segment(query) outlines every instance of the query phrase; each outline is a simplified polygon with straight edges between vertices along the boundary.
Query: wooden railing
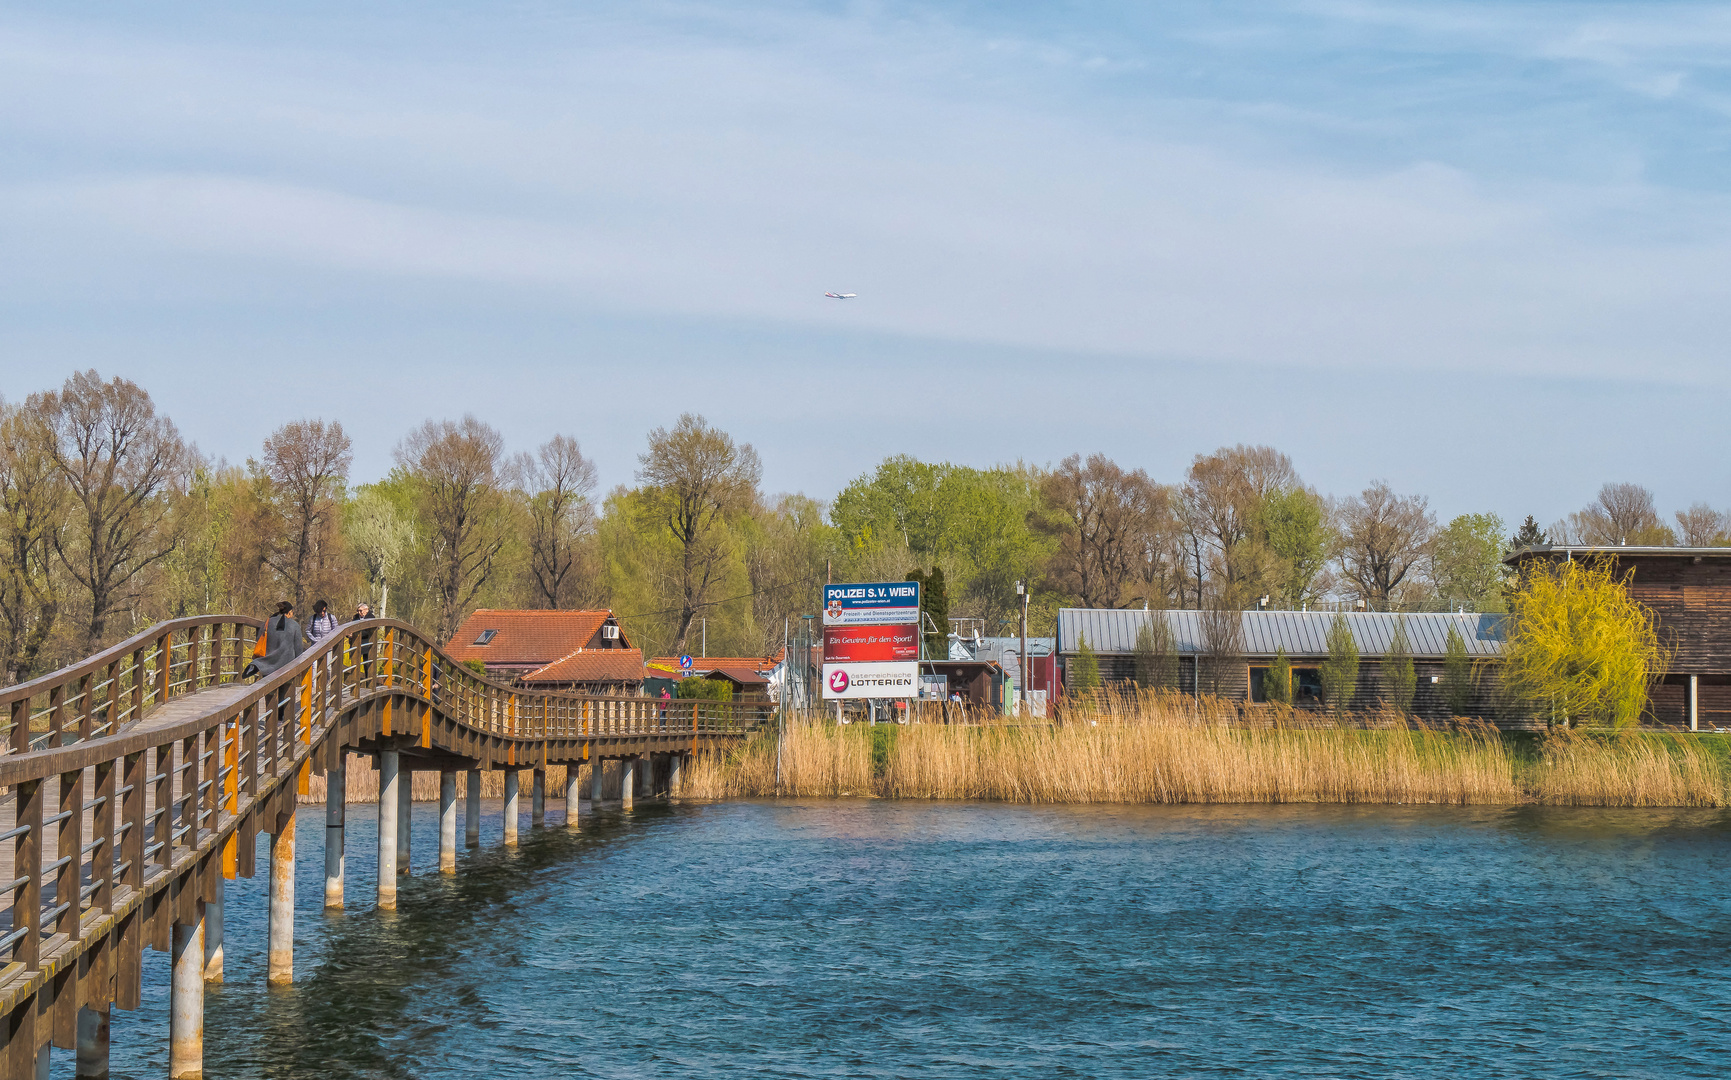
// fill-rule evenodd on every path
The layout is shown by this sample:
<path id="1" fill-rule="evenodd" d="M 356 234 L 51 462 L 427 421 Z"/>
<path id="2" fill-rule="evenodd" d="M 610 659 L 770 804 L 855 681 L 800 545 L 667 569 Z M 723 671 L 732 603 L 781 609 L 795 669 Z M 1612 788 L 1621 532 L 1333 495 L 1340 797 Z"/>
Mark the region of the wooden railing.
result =
<path id="1" fill-rule="evenodd" d="M 248 684 L 239 681 L 264 622 L 232 615 L 169 621 L 77 664 L 0 692 L 0 708 L 9 724 L 0 778 L 15 806 L 14 824 L 0 839 L 12 845 L 12 881 L 0 884 L 0 1009 L 10 1009 L 112 931 L 151 895 L 186 877 L 219 851 L 222 875 L 251 874 L 256 827 L 241 829 L 238 822 L 271 799 L 289 807 L 310 770 L 312 754 L 347 712 L 383 697 L 406 699 L 470 731 L 525 747 L 514 760 L 547 762 L 554 743 L 567 755 L 605 754 L 607 740 L 649 736 L 740 736 L 765 719 L 770 704 L 604 697 L 517 689 L 482 677 L 459 664 L 408 623 L 384 620 L 347 624 L 270 677 Z M 179 889 L 128 925 L 148 944 L 165 950 L 178 905 L 196 890 Z M 120 948 L 113 1001 L 125 1009 L 138 1006 L 137 949 Z M 77 993 L 54 996 L 56 1042 L 75 1019 Z M 160 709 L 185 697 L 190 708 L 185 718 L 163 720 Z"/>
<path id="2" fill-rule="evenodd" d="M 0 689 L 0 724 L 5 724 L 5 740 L 0 753 L 18 753 L 102 737 L 123 729 L 166 700 L 237 678 L 249 659 L 263 621 L 228 615 L 178 619 L 163 623 L 77 663 L 25 683 Z"/>

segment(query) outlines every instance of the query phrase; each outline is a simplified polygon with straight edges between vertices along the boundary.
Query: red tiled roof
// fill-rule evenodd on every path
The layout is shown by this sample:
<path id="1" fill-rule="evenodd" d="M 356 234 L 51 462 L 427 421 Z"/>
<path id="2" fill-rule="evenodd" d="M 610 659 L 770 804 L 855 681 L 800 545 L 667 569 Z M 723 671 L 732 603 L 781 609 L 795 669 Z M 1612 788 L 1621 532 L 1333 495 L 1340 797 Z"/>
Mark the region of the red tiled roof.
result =
<path id="1" fill-rule="evenodd" d="M 742 685 L 767 685 L 769 681 L 767 677 L 758 673 L 754 668 L 727 666 L 715 668 L 710 674 L 715 675 L 720 675 Z"/>
<path id="2" fill-rule="evenodd" d="M 520 677 L 522 683 L 642 683 L 644 676 L 642 652 L 637 649 L 580 649 L 554 662 Z"/>
<path id="3" fill-rule="evenodd" d="M 478 660 L 490 665 L 546 665 L 577 650 L 598 644 L 597 636 L 602 625 L 613 613 L 605 610 L 562 611 L 478 609 L 463 622 L 446 646 L 446 651 L 459 661 Z M 488 645 L 475 645 L 476 641 L 486 629 L 498 631 Z M 621 630 L 620 643 L 629 645 Z"/>

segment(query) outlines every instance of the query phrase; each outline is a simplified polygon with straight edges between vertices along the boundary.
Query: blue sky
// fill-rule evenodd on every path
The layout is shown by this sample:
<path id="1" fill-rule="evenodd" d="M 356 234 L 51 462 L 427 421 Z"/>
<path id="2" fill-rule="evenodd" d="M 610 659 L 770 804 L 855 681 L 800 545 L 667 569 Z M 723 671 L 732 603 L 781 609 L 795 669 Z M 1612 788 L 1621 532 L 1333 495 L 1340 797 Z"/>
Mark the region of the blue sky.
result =
<path id="1" fill-rule="evenodd" d="M 239 461 L 278 423 L 307 414 L 338 418 L 356 435 L 358 480 L 382 474 L 397 438 L 424 417 L 475 412 L 525 450 L 559 430 L 579 438 L 609 485 L 629 481 L 647 429 L 693 409 L 761 449 L 768 488 L 826 496 L 891 452 L 983 465 L 1100 450 L 1173 481 L 1193 454 L 1240 441 L 1279 445 L 1317 488 L 1342 495 L 1378 478 L 1428 497 L 1443 516 L 1477 509 L 1554 521 L 1613 479 L 1649 484 L 1667 511 L 1698 499 L 1731 506 L 1725 459 L 1731 278 L 1731 5 L 1647 3 L 533 4 L 235 5 L 0 5 L 0 392 L 14 400 L 85 365 L 137 379 L 206 451 Z"/>

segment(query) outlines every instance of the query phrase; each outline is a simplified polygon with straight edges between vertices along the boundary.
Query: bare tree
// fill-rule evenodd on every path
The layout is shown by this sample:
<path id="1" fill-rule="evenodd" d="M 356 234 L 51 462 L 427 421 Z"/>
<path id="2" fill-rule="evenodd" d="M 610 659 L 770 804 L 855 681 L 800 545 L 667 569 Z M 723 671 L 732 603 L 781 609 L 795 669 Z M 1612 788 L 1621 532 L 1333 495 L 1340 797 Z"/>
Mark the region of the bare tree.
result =
<path id="1" fill-rule="evenodd" d="M 639 481 L 645 485 L 658 521 L 679 548 L 675 601 L 679 607 L 673 651 L 683 653 L 693 619 L 713 602 L 709 592 L 721 577 L 729 545 L 725 523 L 755 506 L 762 468 L 756 450 L 708 424 L 700 415 L 685 413 L 671 430 L 659 427 L 650 433 L 648 452 L 640 456 Z"/>
<path id="2" fill-rule="evenodd" d="M 288 585 L 293 604 L 306 617 L 306 587 L 309 583 L 309 570 L 325 545 L 327 532 L 333 532 L 340 496 L 352 459 L 351 442 L 338 421 L 301 420 L 282 425 L 266 439 L 263 449 L 263 471 L 271 486 L 271 504 L 278 522 L 265 558 Z"/>
<path id="3" fill-rule="evenodd" d="M 1042 483 L 1040 491 L 1051 513 L 1040 521 L 1043 530 L 1057 534 L 1059 545 L 1048 568 L 1055 586 L 1077 596 L 1084 607 L 1117 607 L 1126 602 L 1127 586 L 1143 573 L 1148 563 L 1150 546 L 1157 541 L 1159 517 L 1167 508 L 1165 493 L 1140 469 L 1128 472 L 1101 454 L 1093 454 L 1084 461 L 1078 453 L 1067 457 Z"/>
<path id="4" fill-rule="evenodd" d="M 1263 587 L 1264 580 L 1275 574 L 1261 519 L 1262 506 L 1270 497 L 1302 486 L 1289 458 L 1271 447 L 1239 445 L 1194 458 L 1184 488 L 1185 521 L 1194 538 L 1191 552 L 1199 557 L 1204 546 L 1211 551 L 1206 569 L 1217 581 L 1218 590 L 1236 605 L 1240 592 Z"/>
<path id="5" fill-rule="evenodd" d="M 157 414 L 148 393 L 134 383 L 117 377 L 105 384 L 93 369 L 72 375 L 60 390 L 31 395 L 26 406 L 48 426 L 47 452 L 63 475 L 80 521 L 55 537 L 55 549 L 72 577 L 89 594 L 90 607 L 85 637 L 86 649 L 94 649 L 102 642 L 108 617 L 122 602 L 122 590 L 143 570 L 167 556 L 175 546 L 170 497 L 187 472 L 189 453 L 173 423 Z"/>
<path id="6" fill-rule="evenodd" d="M 1199 611 L 1201 643 L 1199 674 L 1201 691 L 1219 697 L 1234 693 L 1243 688 L 1247 670 L 1244 662 L 1243 611 L 1227 605 L 1217 596 L 1216 603 Z"/>
<path id="7" fill-rule="evenodd" d="M 442 642 L 453 634 L 477 594 L 493 574 L 498 556 L 505 543 L 503 438 L 497 430 L 467 414 L 460 422 L 429 420 L 405 438 L 395 450 L 396 462 L 408 472 L 417 487 L 418 511 L 427 531 L 432 564 L 431 584 L 440 604 L 438 635 Z"/>
<path id="8" fill-rule="evenodd" d="M 1341 500 L 1336 507 L 1340 542 L 1339 557 L 1343 573 L 1359 597 L 1373 609 L 1387 610 L 1397 598 L 1397 591 L 1422 564 L 1436 531 L 1435 517 L 1428 509 L 1428 501 L 1422 496 L 1398 497 L 1385 481 L 1376 481 L 1360 495 Z"/>
<path id="9" fill-rule="evenodd" d="M 48 434 L 39 417 L 25 409 L 0 403 L 0 539 L 6 560 L 0 583 L 0 658 L 7 682 L 23 681 L 35 673 L 36 664 L 57 620 L 61 599 L 53 570 L 54 547 L 62 529 L 66 497 L 65 479 L 47 450 Z"/>
<path id="10" fill-rule="evenodd" d="M 566 606 L 576 583 L 572 574 L 578 563 L 580 544 L 593 532 L 596 518 L 593 496 L 597 483 L 596 468 L 581 452 L 577 441 L 564 435 L 554 435 L 524 467 L 526 483 L 533 489 L 527 498 L 530 519 L 529 566 L 537 606 L 554 609 Z"/>
<path id="11" fill-rule="evenodd" d="M 1638 545 L 1670 546 L 1675 543 L 1675 535 L 1661 521 L 1656 511 L 1652 493 L 1640 485 L 1629 483 L 1607 483 L 1601 489 L 1595 501 L 1581 511 L 1569 515 L 1566 531 L 1568 540 L 1579 544 L 1617 546 L 1633 544 Z"/>
<path id="12" fill-rule="evenodd" d="M 1678 524 L 1678 534 L 1682 545 L 1692 547 L 1722 546 L 1731 540 L 1731 516 L 1714 510 L 1706 502 L 1696 502 L 1685 511 L 1677 511 L 1674 516 Z"/>

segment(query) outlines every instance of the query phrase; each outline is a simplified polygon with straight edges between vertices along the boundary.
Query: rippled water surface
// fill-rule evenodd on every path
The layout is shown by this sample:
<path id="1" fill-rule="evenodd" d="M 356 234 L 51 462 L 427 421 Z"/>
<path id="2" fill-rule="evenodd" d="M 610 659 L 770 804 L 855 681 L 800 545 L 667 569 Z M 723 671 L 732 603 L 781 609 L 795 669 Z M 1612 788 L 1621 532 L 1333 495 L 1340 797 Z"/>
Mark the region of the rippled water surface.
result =
<path id="1" fill-rule="evenodd" d="M 350 807 L 349 911 L 322 912 L 322 810 L 301 812 L 296 987 L 264 988 L 264 876 L 228 885 L 227 984 L 207 995 L 206 1060 L 208 1077 L 1189 1077 L 1731 1076 L 1731 818 L 1715 812 L 1362 808 L 1056 808 L 848 801 L 658 806 L 627 816 L 600 814 L 581 835 L 526 829 L 520 850 L 499 848 L 497 807 L 455 878 L 437 874 L 434 807 L 415 807 L 415 872 L 393 917 L 371 910 L 373 829 L 368 807 Z M 113 1016 L 116 1075 L 166 1075 L 166 957 L 148 953 L 145 1007 Z M 55 1053 L 55 1075 L 70 1075 L 70 1054 Z"/>

